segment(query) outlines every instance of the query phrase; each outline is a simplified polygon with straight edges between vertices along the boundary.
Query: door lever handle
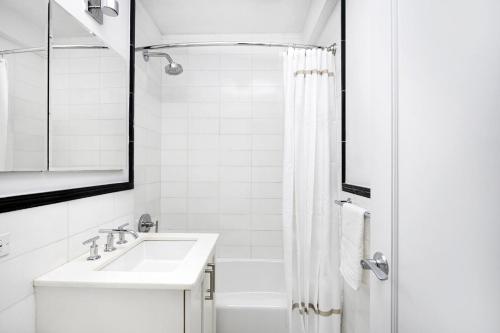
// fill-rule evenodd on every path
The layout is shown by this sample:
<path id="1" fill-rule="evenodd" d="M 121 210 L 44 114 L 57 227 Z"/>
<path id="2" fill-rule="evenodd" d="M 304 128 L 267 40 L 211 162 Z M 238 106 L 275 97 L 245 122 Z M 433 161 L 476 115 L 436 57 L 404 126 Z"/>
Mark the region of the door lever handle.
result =
<path id="1" fill-rule="evenodd" d="M 389 267 L 387 260 L 384 255 L 380 252 L 375 252 L 373 259 L 365 259 L 361 260 L 360 264 L 364 270 L 371 270 L 379 280 L 384 281 L 388 279 Z"/>

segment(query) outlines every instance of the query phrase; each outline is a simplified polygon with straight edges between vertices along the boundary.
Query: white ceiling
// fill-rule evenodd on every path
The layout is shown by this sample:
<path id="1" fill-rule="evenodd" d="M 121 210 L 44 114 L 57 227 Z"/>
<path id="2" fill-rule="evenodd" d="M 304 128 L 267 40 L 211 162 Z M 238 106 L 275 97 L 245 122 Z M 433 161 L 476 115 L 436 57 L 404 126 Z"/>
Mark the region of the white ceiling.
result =
<path id="1" fill-rule="evenodd" d="M 52 32 L 55 38 L 83 37 L 92 37 L 92 35 L 88 29 L 62 7 L 56 3 L 53 7 L 52 18 L 51 20 Z"/>
<path id="2" fill-rule="evenodd" d="M 16 14 L 16 15 L 25 20 L 40 27 L 44 26 L 47 20 L 47 3 L 44 1 L 35 1 L 31 0 L 27 1 L 13 0 L 0 0 L 1 4 L 0 10 L 2 8 L 8 9 Z"/>
<path id="3" fill-rule="evenodd" d="M 12 0 L 0 0 L 0 10 L 4 8 L 10 10 L 15 17 L 18 17 L 33 25 L 33 27 L 45 31 L 47 24 L 47 3 L 44 1 L 32 0 L 28 1 Z M 58 37 L 86 37 L 91 35 L 85 27 L 58 4 L 54 2 L 52 17 L 53 34 Z"/>
<path id="4" fill-rule="evenodd" d="M 311 0 L 141 0 L 163 35 L 176 34 L 226 34 L 237 33 L 241 34 L 264 33 L 299 33 L 303 31 Z"/>

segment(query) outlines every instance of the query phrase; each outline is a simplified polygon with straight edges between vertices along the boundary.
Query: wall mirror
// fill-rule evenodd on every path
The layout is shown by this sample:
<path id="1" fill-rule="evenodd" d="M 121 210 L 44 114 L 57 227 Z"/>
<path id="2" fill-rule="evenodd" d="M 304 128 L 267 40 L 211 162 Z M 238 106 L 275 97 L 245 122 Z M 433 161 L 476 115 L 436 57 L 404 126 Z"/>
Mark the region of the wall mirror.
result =
<path id="1" fill-rule="evenodd" d="M 370 72 L 369 64 L 367 60 L 366 54 L 370 54 L 369 43 L 369 21 L 368 9 L 363 2 L 341 0 L 341 72 L 342 107 L 341 111 L 342 123 L 341 127 L 342 155 L 342 190 L 351 193 L 365 197 L 371 197 L 370 182 L 370 166 L 368 153 L 370 150 L 370 106 L 365 102 L 369 100 L 370 89 L 368 85 Z"/>
<path id="2" fill-rule="evenodd" d="M 24 1 L 14 0 L 2 0 L 0 4 L 0 172 L 25 171 L 44 171 L 47 167 L 47 83 L 48 79 L 47 70 L 48 58 L 47 54 L 48 10 L 47 2 L 42 1 L 28 0 Z"/>
<path id="3" fill-rule="evenodd" d="M 135 1 L 123 3 L 118 16 L 106 20 L 100 25 L 86 12 L 86 1 L 62 0 L 0 0 L 0 213 L 130 189 L 134 188 L 133 157 L 133 142 L 135 31 Z"/>
<path id="4" fill-rule="evenodd" d="M 49 171 L 95 170 L 119 170 L 127 167 L 128 141 L 128 66 L 127 61 L 74 18 L 55 2 L 52 7 L 51 20 L 50 82 L 49 147 Z"/>

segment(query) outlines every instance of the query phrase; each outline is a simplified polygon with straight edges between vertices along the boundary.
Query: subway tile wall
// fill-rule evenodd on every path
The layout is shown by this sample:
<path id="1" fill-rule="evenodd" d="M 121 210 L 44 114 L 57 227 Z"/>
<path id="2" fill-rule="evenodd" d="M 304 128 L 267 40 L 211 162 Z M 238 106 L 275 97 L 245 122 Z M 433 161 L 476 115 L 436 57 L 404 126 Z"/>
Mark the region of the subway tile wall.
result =
<path id="1" fill-rule="evenodd" d="M 86 252 L 88 248 L 80 243 L 97 234 L 97 229 L 110 227 L 125 223 L 135 224 L 139 215 L 148 211 L 155 219 L 159 217 L 160 208 L 161 116 L 161 68 L 152 64 L 143 64 L 142 57 L 138 56 L 136 69 L 135 168 L 136 174 L 134 190 L 115 193 L 13 212 L 0 214 L 0 233 L 11 232 L 11 254 L 0 259 L 0 333 L 35 333 L 35 303 L 32 284 L 35 278 Z M 137 26 L 136 30 L 138 43 L 158 43 L 161 39 L 159 32 L 145 12 L 140 2 L 137 2 Z M 100 247 L 102 250 L 105 237 L 101 237 Z"/>
<path id="2" fill-rule="evenodd" d="M 162 69 L 160 64 L 152 61 L 145 63 L 140 52 L 136 52 L 135 63 L 135 114 L 134 125 L 135 139 L 134 143 L 135 185 L 135 221 L 138 221 L 141 214 L 148 213 L 157 221 L 160 217 L 161 177 L 161 87 Z M 136 45 L 140 46 L 161 43 L 161 34 L 144 8 L 140 1 L 136 1 Z"/>
<path id="3" fill-rule="evenodd" d="M 206 232 L 218 232 L 221 236 L 217 252 L 218 257 L 257 258 L 282 258 L 281 203 L 282 192 L 283 80 L 281 56 L 282 50 L 275 49 L 207 47 L 170 52 L 174 59 L 183 65 L 184 73 L 178 76 L 162 75 L 162 178 L 161 221 L 163 230 Z"/>
<path id="4" fill-rule="evenodd" d="M 0 258 L 0 333 L 35 333 L 35 309 L 33 279 L 85 253 L 88 249 L 80 243 L 85 240 L 96 235 L 99 228 L 106 228 L 125 223 L 133 223 L 134 213 L 134 194 L 132 190 L 30 209 L 0 214 L 0 233 L 9 232 L 11 248 L 8 256 Z M 100 239 L 100 247 L 102 250 L 104 240 Z"/>

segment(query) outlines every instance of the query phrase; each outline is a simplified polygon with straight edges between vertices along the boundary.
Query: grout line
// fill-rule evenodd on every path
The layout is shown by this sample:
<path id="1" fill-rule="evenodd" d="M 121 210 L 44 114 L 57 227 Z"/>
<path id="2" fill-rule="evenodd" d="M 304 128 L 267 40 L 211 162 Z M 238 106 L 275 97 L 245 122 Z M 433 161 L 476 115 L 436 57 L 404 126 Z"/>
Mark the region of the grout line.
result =
<path id="1" fill-rule="evenodd" d="M 5 312 L 22 302 L 31 297 L 33 297 L 35 296 L 34 291 L 33 292 L 10 304 L 4 308 L 2 309 L 0 309 L 0 315 L 4 312 Z"/>
<path id="2" fill-rule="evenodd" d="M 2 260 L 0 261 L 0 265 L 9 262 L 14 259 L 18 258 L 22 256 L 30 254 L 34 252 L 53 245 L 60 242 L 67 240 L 68 240 L 68 237 L 63 237 L 45 244 L 32 249 L 31 250 L 22 252 L 14 256 L 9 255 Z"/>
<path id="3" fill-rule="evenodd" d="M 254 84 L 256 72 L 277 72 L 282 71 L 281 68 L 269 69 L 256 69 L 254 56 L 258 56 L 261 54 L 250 54 L 251 67 L 247 69 L 229 69 L 232 71 L 250 73 L 250 84 L 238 85 L 230 85 L 222 84 L 219 79 L 219 84 L 205 85 L 194 85 L 189 82 L 181 85 L 183 87 L 192 88 L 209 87 L 217 89 L 217 100 L 208 102 L 200 100 L 194 101 L 187 100 L 179 101 L 173 100 L 168 102 L 162 99 L 162 105 L 170 103 L 185 103 L 189 105 L 195 103 L 204 103 L 217 104 L 218 108 L 218 118 L 212 117 L 192 117 L 190 113 L 187 118 L 188 123 L 187 144 L 188 146 L 186 150 L 188 153 L 192 150 L 190 146 L 192 136 L 197 134 L 189 132 L 192 124 L 192 118 L 199 119 L 219 119 L 218 133 L 209 134 L 199 133 L 196 135 L 213 135 L 217 137 L 218 143 L 216 151 L 218 156 L 217 167 L 217 193 L 216 197 L 217 201 L 218 229 L 221 230 L 221 214 L 222 216 L 221 188 L 222 184 L 221 177 L 222 158 L 221 136 L 244 136 L 250 139 L 250 149 L 228 149 L 231 151 L 244 151 L 249 153 L 250 157 L 250 165 L 232 166 L 227 167 L 248 167 L 250 173 L 248 181 L 234 183 L 244 183 L 249 184 L 250 188 L 248 197 L 242 199 L 248 200 L 249 212 L 237 215 L 248 216 L 250 225 L 244 231 L 249 232 L 251 239 L 253 228 L 254 193 L 252 186 L 254 179 L 252 170 L 262 168 L 281 168 L 281 165 L 263 165 L 253 166 L 258 150 L 253 149 L 255 144 L 254 136 L 259 135 L 283 135 L 282 130 L 280 134 L 275 132 L 253 134 L 253 130 L 247 133 L 230 133 L 226 134 L 222 133 L 221 118 L 223 120 L 222 105 L 226 102 L 222 100 L 222 90 L 224 87 L 249 88 L 253 96 L 254 91 L 263 87 L 271 87 L 278 88 L 283 86 L 283 84 L 272 84 L 266 85 L 258 84 Z M 272 103 L 282 105 L 283 99 L 272 101 L 261 101 L 251 98 L 246 101 L 227 101 L 229 103 L 242 103 L 249 104 L 251 109 L 250 117 L 240 118 L 231 118 L 237 120 L 246 120 L 252 122 L 257 119 L 273 121 L 276 119 L 281 119 L 283 115 L 275 117 L 256 117 L 255 107 L 259 103 Z M 187 212 L 185 215 L 189 216 L 190 212 L 189 203 L 192 194 L 189 189 L 189 185 L 192 180 L 189 176 L 189 168 L 192 166 L 203 166 L 203 164 L 195 165 L 191 165 L 191 159 L 188 155 L 187 175 Z M 215 68 L 206 71 L 215 73 L 220 77 L 226 70 L 220 67 L 222 55 L 216 52 L 214 56 L 220 65 Z M 261 181 L 258 183 L 269 184 L 277 184 L 282 183 L 282 179 L 278 181 Z M 161 198 L 179 198 L 179 196 L 169 196 L 162 192 Z M 173 119 L 177 118 L 184 119 L 187 117 L 170 117 L 162 115 L 162 119 Z M 168 89 L 164 79 L 162 79 L 161 89 Z M 280 151 L 280 149 L 272 149 L 270 150 L 261 150 L 271 153 Z M 162 136 L 167 135 L 180 135 L 176 133 L 164 133 L 162 130 Z M 163 155 L 169 151 L 162 146 L 161 150 Z M 261 199 L 278 200 L 281 198 L 256 198 Z M 199 196 L 199 198 L 209 198 L 213 199 L 213 196 Z M 185 149 L 170 149 L 173 151 L 182 151 Z M 252 239 L 247 247 L 251 250 Z M 160 183 L 169 183 L 162 179 Z M 199 55 L 192 52 L 188 55 Z M 266 215 L 281 215 L 279 214 L 263 214 Z M 207 149 L 197 149 L 204 152 Z M 265 229 L 262 231 L 275 231 Z M 279 54 L 273 55 L 279 58 Z M 175 183 L 177 181 L 169 181 Z"/>

